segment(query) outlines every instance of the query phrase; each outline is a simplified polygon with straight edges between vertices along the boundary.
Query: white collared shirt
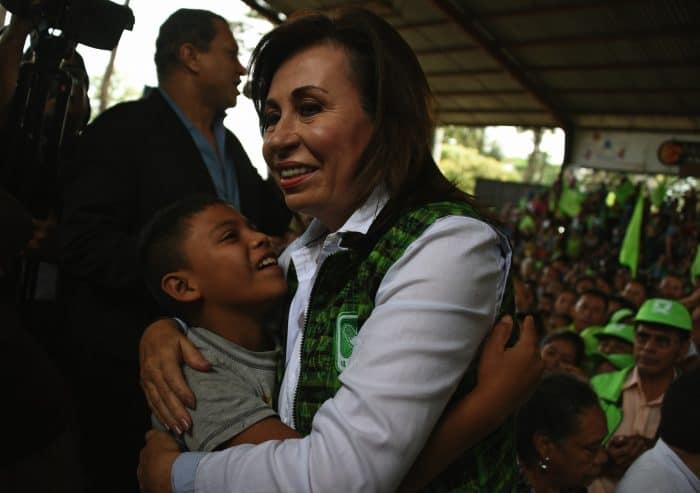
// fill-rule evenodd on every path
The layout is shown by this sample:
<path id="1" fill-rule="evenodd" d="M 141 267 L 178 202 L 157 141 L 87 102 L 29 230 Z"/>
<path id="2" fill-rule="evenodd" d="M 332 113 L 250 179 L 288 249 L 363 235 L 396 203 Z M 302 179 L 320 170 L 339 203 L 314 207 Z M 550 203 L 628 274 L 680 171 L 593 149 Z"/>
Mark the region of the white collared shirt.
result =
<path id="1" fill-rule="evenodd" d="M 313 419 L 311 433 L 302 439 L 266 442 L 257 446 L 243 445 L 206 455 L 182 454 L 173 467 L 174 493 L 265 492 L 387 492 L 395 490 L 419 453 L 492 324 L 500 306 L 510 265 L 510 250 L 507 240 L 487 224 L 477 219 L 458 216 L 448 216 L 438 220 L 411 244 L 382 280 L 375 298 L 375 308 L 359 332 L 347 367 L 340 376 L 341 387 L 334 397 L 324 403 Z M 300 335 L 313 281 L 324 260 L 339 247 L 339 234 L 325 234 L 318 224 L 312 224 L 306 233 L 291 245 L 281 258 L 282 266 L 293 260 L 299 284 L 289 315 L 287 366 L 280 394 L 280 415 L 285 422 L 291 422 L 291 404 L 298 380 Z M 365 234 L 386 200 L 386 194 L 380 190 L 375 192 L 337 233 L 352 231 Z"/>
<path id="2" fill-rule="evenodd" d="M 623 477 L 615 490 L 615 493 L 700 493 L 700 479 L 663 440 L 659 439 L 654 447 L 643 454 L 632 464 Z"/>

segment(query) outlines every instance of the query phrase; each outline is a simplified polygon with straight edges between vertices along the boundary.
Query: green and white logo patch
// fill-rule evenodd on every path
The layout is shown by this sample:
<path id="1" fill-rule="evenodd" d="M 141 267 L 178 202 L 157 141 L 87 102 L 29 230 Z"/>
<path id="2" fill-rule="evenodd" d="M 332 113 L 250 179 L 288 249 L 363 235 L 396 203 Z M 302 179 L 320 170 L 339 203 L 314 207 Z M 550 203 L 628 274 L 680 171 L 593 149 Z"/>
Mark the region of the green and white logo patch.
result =
<path id="1" fill-rule="evenodd" d="M 358 314 L 350 312 L 341 312 L 336 319 L 335 342 L 334 340 L 336 368 L 340 373 L 346 368 L 353 351 L 355 342 L 358 332 Z"/>

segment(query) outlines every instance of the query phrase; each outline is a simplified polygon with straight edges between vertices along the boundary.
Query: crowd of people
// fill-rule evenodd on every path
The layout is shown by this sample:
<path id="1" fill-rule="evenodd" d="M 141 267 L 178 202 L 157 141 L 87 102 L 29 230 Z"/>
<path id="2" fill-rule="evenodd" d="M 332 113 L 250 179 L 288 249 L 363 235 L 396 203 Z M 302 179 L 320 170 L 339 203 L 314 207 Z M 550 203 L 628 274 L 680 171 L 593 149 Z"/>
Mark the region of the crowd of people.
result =
<path id="1" fill-rule="evenodd" d="M 159 85 L 139 99 L 113 106 L 87 125 L 84 66 L 79 65 L 70 151 L 62 163 L 57 198 L 48 218 L 38 218 L 6 190 L 0 190 L 2 228 L 12 232 L 0 250 L 4 368 L 14 372 L 33 361 L 25 379 L 37 386 L 17 385 L 15 454 L 4 454 L 0 478 L 11 492 L 47 491 L 47 477 L 58 492 L 385 491 L 598 492 L 700 491 L 700 443 L 694 418 L 699 411 L 700 277 L 695 268 L 700 219 L 694 190 L 676 201 L 662 195 L 644 203 L 640 241 L 630 247 L 625 237 L 643 187 L 626 179 L 582 195 L 567 175 L 546 193 L 534 194 L 494 218 L 442 176 L 430 154 L 434 126 L 429 85 L 412 49 L 386 21 L 362 8 L 294 16 L 262 37 L 251 60 L 251 95 L 258 113 L 270 179 L 257 175 L 237 138 L 222 125 L 224 110 L 235 105 L 244 69 L 227 20 L 209 11 L 181 8 L 160 27 L 155 56 Z M 0 117 L 4 137 L 24 39 L 32 29 L 30 21 L 15 18 L 0 38 L 4 70 Z M 13 296 L 17 274 L 38 249 L 41 261 L 56 266 L 55 294 L 50 305 Z M 638 263 L 621 263 L 620 251 L 636 247 Z M 40 344 L 31 339 L 49 329 L 53 333 Z"/>
<path id="2" fill-rule="evenodd" d="M 588 492 L 636 491 L 628 485 L 640 485 L 640 468 L 629 466 L 646 451 L 659 449 L 663 398 L 678 375 L 684 373 L 697 374 L 700 361 L 697 348 L 700 343 L 700 273 L 697 266 L 698 235 L 700 228 L 695 190 L 691 188 L 679 198 L 664 196 L 654 202 L 643 185 L 634 186 L 624 175 L 619 183 L 608 182 L 581 196 L 580 210 L 570 215 L 561 204 L 561 183 L 555 184 L 551 191 L 531 195 L 519 204 L 503 208 L 501 217 L 514 245 L 514 276 L 517 312 L 535 317 L 546 375 L 568 374 L 590 384 L 597 397 L 596 413 L 606 432 L 599 436 L 589 429 L 586 436 L 596 443 L 580 471 L 596 471 L 589 478 Z M 676 487 L 666 473 L 647 483 L 642 491 L 698 491 L 696 468 Z M 643 202 L 641 224 L 636 243 L 628 230 L 641 193 Z M 636 247 L 637 264 L 627 264 L 621 251 Z M 560 389 L 566 380 L 550 380 L 542 393 Z M 555 477 L 535 469 L 533 481 Z M 564 416 L 550 418 L 561 423 L 562 430 L 571 428 Z M 536 401 L 545 399 L 537 393 L 532 397 Z M 582 414 L 580 426 L 587 425 Z"/>

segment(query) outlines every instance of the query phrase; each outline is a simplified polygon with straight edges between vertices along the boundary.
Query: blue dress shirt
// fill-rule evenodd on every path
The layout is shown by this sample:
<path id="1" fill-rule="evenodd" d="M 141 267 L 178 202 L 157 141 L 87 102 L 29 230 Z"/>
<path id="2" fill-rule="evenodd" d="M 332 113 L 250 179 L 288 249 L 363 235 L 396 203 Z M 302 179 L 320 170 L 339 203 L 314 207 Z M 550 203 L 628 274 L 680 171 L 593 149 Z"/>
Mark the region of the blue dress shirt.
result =
<path id="1" fill-rule="evenodd" d="M 218 197 L 233 205 L 240 210 L 240 197 L 233 159 L 231 152 L 226 148 L 226 130 L 223 124 L 225 114 L 223 113 L 216 118 L 213 125 L 213 129 L 217 150 L 213 147 L 200 131 L 196 128 L 172 99 L 163 89 L 157 88 L 163 97 L 180 119 L 190 134 L 199 151 L 212 179 Z"/>

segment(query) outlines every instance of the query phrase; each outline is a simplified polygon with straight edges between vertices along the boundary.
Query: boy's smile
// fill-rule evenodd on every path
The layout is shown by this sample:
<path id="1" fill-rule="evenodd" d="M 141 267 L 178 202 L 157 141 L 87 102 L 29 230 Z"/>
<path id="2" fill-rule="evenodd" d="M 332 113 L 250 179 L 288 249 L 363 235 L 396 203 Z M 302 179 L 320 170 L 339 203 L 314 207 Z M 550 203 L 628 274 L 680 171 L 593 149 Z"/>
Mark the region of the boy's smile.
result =
<path id="1" fill-rule="evenodd" d="M 266 309 L 286 292 L 286 282 L 268 237 L 262 233 L 254 229 L 242 215 L 232 207 L 217 203 L 194 215 L 189 222 L 189 232 L 182 246 L 184 255 L 188 262 L 186 271 L 192 285 L 198 289 L 203 309 L 219 306 L 235 307 L 244 311 Z"/>

